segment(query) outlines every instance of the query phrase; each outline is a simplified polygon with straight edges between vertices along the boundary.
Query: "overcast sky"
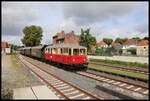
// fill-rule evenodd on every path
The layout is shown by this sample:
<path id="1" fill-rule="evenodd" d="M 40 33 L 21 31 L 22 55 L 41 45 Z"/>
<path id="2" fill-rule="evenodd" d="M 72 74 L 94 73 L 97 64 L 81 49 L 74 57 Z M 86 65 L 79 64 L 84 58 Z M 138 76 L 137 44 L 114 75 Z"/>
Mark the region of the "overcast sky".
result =
<path id="1" fill-rule="evenodd" d="M 148 2 L 2 2 L 2 41 L 6 41 L 10 43 L 18 45 L 22 45 L 21 38 L 23 38 L 24 34 L 23 35 L 22 29 L 26 26 L 34 25 L 41 26 L 43 30 L 43 35 L 41 43 L 44 44 L 51 44 L 52 42 L 52 36 L 54 36 L 57 32 L 61 32 L 61 30 L 64 30 L 66 34 L 67 33 L 72 31 L 73 29 L 76 35 L 81 34 L 81 28 L 85 29 L 90 28 L 90 33 L 97 38 L 97 42 L 99 42 L 104 38 L 110 38 L 114 39 L 117 37 L 125 38 L 126 37 L 130 38 L 134 37 L 138 37 L 142 38 L 146 36 L 148 36 Z"/>

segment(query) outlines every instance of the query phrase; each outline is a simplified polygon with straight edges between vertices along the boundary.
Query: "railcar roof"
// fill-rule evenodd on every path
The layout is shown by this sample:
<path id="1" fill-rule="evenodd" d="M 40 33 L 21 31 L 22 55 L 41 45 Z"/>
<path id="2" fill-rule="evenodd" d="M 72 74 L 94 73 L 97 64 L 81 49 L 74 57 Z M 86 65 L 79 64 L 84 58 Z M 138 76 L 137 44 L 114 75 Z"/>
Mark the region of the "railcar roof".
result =
<path id="1" fill-rule="evenodd" d="M 25 48 L 19 48 L 19 50 L 23 50 Z"/>
<path id="2" fill-rule="evenodd" d="M 35 46 L 31 48 L 33 49 L 41 49 L 45 46 L 43 45 L 39 45 L 41 46 Z"/>
<path id="3" fill-rule="evenodd" d="M 49 46 L 46 48 L 84 48 L 85 50 L 86 47 L 78 45 L 79 44 L 60 44 L 56 45 Z"/>

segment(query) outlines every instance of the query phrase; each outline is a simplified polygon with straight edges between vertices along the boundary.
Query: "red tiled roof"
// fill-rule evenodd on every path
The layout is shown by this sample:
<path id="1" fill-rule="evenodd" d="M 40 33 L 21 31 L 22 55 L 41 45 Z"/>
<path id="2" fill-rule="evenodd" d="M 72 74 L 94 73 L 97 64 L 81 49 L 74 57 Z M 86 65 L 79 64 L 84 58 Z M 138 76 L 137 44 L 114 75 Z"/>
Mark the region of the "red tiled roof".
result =
<path id="1" fill-rule="evenodd" d="M 122 45 L 119 43 L 112 43 L 111 45 L 117 46 L 118 45 Z"/>
<path id="2" fill-rule="evenodd" d="M 134 39 L 131 39 L 127 40 L 127 41 L 122 44 L 124 45 L 138 45 L 139 43 L 140 42 Z"/>
<path id="3" fill-rule="evenodd" d="M 2 42 L 1 45 L 2 48 L 6 48 L 7 46 L 7 42 Z"/>
<path id="4" fill-rule="evenodd" d="M 102 41 L 98 43 L 98 47 L 100 47 L 102 45 L 108 45 L 104 42 Z"/>
<path id="5" fill-rule="evenodd" d="M 147 40 L 143 40 L 138 44 L 141 45 L 148 45 L 149 43 L 149 41 Z"/>

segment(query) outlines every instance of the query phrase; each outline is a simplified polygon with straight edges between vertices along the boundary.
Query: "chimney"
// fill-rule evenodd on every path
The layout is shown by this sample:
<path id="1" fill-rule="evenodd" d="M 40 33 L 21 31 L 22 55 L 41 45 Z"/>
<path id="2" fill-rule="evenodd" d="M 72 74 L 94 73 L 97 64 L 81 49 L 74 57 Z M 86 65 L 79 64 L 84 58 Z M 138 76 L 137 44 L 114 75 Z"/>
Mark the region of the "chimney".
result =
<path id="1" fill-rule="evenodd" d="M 61 33 L 64 33 L 64 31 L 63 29 Z"/>
<path id="2" fill-rule="evenodd" d="M 74 34 L 74 31 L 70 32 L 73 34 Z"/>

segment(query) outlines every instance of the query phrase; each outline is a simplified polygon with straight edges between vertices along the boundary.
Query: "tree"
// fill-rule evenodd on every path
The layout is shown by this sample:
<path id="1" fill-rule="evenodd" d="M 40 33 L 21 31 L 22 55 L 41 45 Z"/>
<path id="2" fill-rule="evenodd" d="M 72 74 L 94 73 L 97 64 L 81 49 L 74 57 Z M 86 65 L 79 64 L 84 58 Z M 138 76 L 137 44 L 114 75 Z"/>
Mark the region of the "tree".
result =
<path id="1" fill-rule="evenodd" d="M 128 40 L 128 38 L 124 38 L 121 40 L 123 40 L 122 44 Z"/>
<path id="2" fill-rule="evenodd" d="M 144 37 L 143 40 L 149 40 L 149 37 Z"/>
<path id="3" fill-rule="evenodd" d="M 133 55 L 136 55 L 136 49 L 135 48 L 131 49 L 133 48 L 129 49 L 127 49 L 127 52 L 129 52 Z"/>
<path id="4" fill-rule="evenodd" d="M 115 39 L 115 43 L 119 43 L 122 44 L 123 42 L 123 40 L 122 39 L 118 37 L 118 38 Z"/>
<path id="5" fill-rule="evenodd" d="M 31 25 L 33 26 L 26 26 L 23 30 L 23 32 L 25 36 L 24 36 L 22 40 L 21 38 L 22 43 L 26 46 L 35 46 L 39 45 L 42 39 L 42 35 L 43 37 L 42 33 L 43 31 L 41 27 L 39 26 Z"/>
<path id="6" fill-rule="evenodd" d="M 143 40 L 138 37 L 134 37 L 131 39 L 134 39 L 138 41 L 140 41 Z"/>
<path id="7" fill-rule="evenodd" d="M 82 47 L 83 46 L 87 47 L 88 52 L 90 49 L 91 44 L 92 45 L 95 46 L 97 42 L 95 37 L 93 37 L 90 33 L 90 29 L 85 30 L 85 32 L 81 27 L 81 35 L 79 35 L 79 43 Z"/>
<path id="8" fill-rule="evenodd" d="M 97 55 L 104 56 L 105 48 L 103 47 L 99 48 L 96 48 L 95 55 Z"/>
<path id="9" fill-rule="evenodd" d="M 113 41 L 113 40 L 109 38 L 103 38 L 103 40 L 107 45 L 108 43 L 108 47 Z"/>
<path id="10" fill-rule="evenodd" d="M 115 39 L 115 42 L 118 43 L 122 44 L 129 39 L 127 38 L 119 38 L 119 37 Z"/>
<path id="11" fill-rule="evenodd" d="M 112 46 L 105 49 L 105 54 L 109 55 L 113 55 L 115 52 L 115 48 L 116 47 Z"/>

